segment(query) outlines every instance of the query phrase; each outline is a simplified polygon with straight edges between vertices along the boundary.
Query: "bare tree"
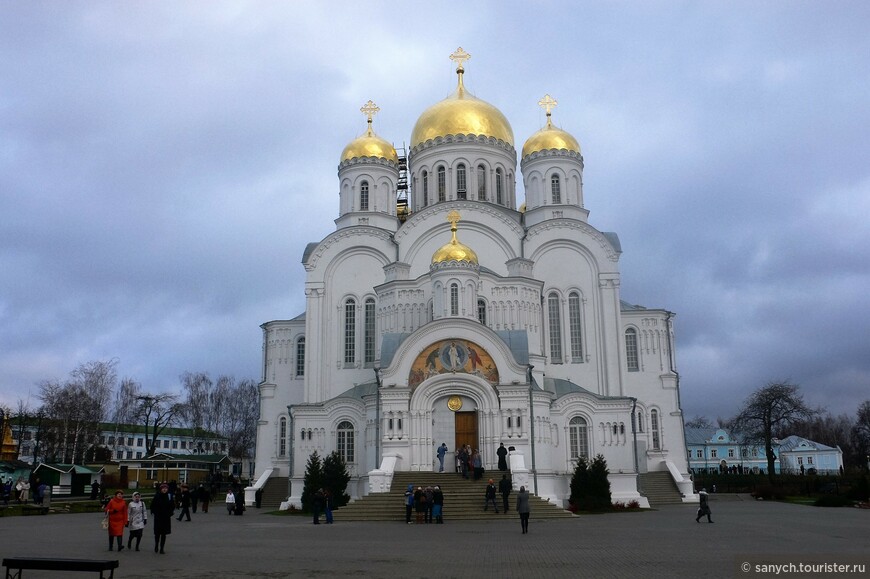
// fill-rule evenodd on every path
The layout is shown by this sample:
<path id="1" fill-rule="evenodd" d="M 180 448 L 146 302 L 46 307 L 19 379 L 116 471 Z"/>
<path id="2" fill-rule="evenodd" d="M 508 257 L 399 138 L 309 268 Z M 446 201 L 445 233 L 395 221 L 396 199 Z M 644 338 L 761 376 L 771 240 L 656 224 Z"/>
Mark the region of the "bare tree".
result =
<path id="1" fill-rule="evenodd" d="M 246 379 L 239 382 L 233 390 L 232 404 L 228 404 L 224 426 L 222 433 L 228 440 L 230 457 L 238 458 L 250 458 L 253 454 L 256 438 L 256 428 L 259 417 L 259 390 L 255 381 L 250 379 Z"/>
<path id="2" fill-rule="evenodd" d="M 162 393 L 164 394 L 143 394 L 138 396 L 139 407 L 137 416 L 144 424 L 148 455 L 154 454 L 160 434 L 168 427 L 172 425 L 177 416 L 183 413 L 183 405 L 178 403 L 176 395 Z"/>
<path id="3" fill-rule="evenodd" d="M 709 429 L 713 428 L 712 422 L 705 416 L 696 415 L 690 420 L 685 423 L 685 427 L 690 428 L 702 428 Z"/>
<path id="4" fill-rule="evenodd" d="M 182 384 L 186 394 L 184 409 L 184 418 L 188 427 L 192 430 L 192 440 L 190 441 L 194 448 L 199 448 L 206 432 L 213 433 L 217 419 L 214 409 L 215 387 L 207 373 L 201 372 L 197 373 L 185 372 L 181 377 Z"/>
<path id="5" fill-rule="evenodd" d="M 852 436 L 854 443 L 854 451 L 856 455 L 861 462 L 868 460 L 867 466 L 870 468 L 870 459 L 866 458 L 870 455 L 870 400 L 866 400 L 860 405 L 858 409 L 855 423 L 852 430 Z"/>
<path id="6" fill-rule="evenodd" d="M 797 422 L 811 417 L 814 413 L 804 402 L 798 386 L 785 381 L 769 383 L 751 394 L 745 401 L 740 411 L 731 421 L 731 429 L 740 434 L 744 442 L 764 443 L 768 467 L 768 478 L 773 483 L 776 457 L 773 450 L 773 440 L 776 433 Z"/>

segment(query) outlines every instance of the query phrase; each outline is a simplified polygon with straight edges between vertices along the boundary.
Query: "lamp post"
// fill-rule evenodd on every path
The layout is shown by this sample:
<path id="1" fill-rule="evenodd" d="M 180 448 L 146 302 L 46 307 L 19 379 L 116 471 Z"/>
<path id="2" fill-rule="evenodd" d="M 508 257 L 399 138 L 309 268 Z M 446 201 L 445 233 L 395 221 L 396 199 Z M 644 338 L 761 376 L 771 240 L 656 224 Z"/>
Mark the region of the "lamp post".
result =
<path id="1" fill-rule="evenodd" d="M 380 468 L 380 447 L 381 443 L 380 428 L 381 385 L 380 372 L 381 369 L 379 364 L 375 364 L 373 369 L 374 371 L 376 382 L 376 446 L 375 463 L 374 468 L 376 469 Z"/>

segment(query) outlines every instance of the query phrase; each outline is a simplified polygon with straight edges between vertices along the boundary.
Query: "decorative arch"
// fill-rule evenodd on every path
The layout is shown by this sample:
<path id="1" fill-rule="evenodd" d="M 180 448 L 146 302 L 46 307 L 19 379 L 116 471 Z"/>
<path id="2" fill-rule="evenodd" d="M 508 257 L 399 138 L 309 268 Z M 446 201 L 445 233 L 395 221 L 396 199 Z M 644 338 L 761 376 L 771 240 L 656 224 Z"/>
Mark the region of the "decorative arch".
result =
<path id="1" fill-rule="evenodd" d="M 454 373 L 437 375 L 427 380 L 414 390 L 411 396 L 410 405 L 411 412 L 419 411 L 423 412 L 431 409 L 437 400 L 449 396 L 463 396 L 473 400 L 478 409 L 499 409 L 499 400 L 496 390 L 484 380 L 475 375 Z"/>
<path id="2" fill-rule="evenodd" d="M 460 375 L 465 374 L 478 377 L 493 386 L 499 384 L 499 374 L 495 362 L 489 352 L 477 343 L 462 339 L 447 339 L 428 345 L 417 357 L 412 364 L 408 379 L 408 387 L 415 388 L 431 377 L 442 374 Z"/>

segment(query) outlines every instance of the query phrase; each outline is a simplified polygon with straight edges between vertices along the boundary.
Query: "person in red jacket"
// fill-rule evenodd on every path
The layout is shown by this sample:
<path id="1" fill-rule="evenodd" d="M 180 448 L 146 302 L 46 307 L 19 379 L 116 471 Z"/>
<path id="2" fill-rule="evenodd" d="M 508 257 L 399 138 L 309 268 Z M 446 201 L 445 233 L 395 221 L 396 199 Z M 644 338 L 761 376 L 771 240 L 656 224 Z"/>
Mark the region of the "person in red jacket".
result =
<path id="1" fill-rule="evenodd" d="M 108 521 L 109 551 L 113 551 L 113 539 L 116 540 L 119 552 L 124 549 L 123 542 L 123 533 L 128 520 L 128 508 L 125 500 L 123 491 L 117 490 L 114 496 L 108 503 L 105 510 Z"/>

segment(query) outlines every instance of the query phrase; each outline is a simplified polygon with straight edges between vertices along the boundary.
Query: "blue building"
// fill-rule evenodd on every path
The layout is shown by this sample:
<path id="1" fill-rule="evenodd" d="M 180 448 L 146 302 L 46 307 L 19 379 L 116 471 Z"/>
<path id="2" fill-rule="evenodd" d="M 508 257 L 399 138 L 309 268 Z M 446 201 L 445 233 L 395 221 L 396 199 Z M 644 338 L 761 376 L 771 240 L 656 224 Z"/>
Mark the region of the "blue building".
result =
<path id="1" fill-rule="evenodd" d="M 778 441 L 778 455 L 780 459 L 782 472 L 796 474 L 838 474 L 843 468 L 842 450 L 838 447 L 832 447 L 793 435 Z"/>
<path id="2" fill-rule="evenodd" d="M 745 443 L 730 435 L 726 430 L 719 428 L 692 428 L 686 427 L 685 431 L 689 468 L 692 473 L 701 474 L 719 472 L 758 473 L 767 472 L 767 461 L 763 446 L 756 443 Z M 779 459 L 775 463 L 775 472 L 779 472 Z M 774 452 L 778 456 L 778 449 L 775 445 Z"/>

